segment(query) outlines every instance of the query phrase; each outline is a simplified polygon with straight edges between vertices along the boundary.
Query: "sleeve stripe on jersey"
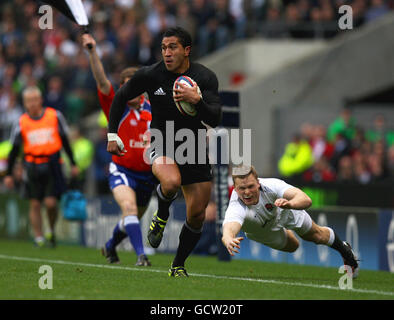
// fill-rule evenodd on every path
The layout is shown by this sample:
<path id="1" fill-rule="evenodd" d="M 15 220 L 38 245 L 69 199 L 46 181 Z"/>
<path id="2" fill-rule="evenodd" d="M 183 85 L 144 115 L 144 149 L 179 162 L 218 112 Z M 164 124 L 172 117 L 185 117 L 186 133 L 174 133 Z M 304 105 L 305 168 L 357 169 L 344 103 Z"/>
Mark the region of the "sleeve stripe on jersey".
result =
<path id="1" fill-rule="evenodd" d="M 69 134 L 69 128 L 65 119 L 63 115 L 60 111 L 56 111 L 58 120 L 59 120 L 59 131 L 64 134 L 67 135 Z"/>

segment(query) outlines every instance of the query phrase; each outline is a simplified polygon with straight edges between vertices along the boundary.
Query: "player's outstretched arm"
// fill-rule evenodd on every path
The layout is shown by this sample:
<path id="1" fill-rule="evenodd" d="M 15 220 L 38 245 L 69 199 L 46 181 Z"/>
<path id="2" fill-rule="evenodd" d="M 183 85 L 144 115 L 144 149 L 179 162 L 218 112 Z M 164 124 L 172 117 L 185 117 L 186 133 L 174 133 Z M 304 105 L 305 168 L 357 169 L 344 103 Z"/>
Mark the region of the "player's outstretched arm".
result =
<path id="1" fill-rule="evenodd" d="M 301 189 L 294 187 L 287 189 L 284 193 L 283 198 L 279 198 L 274 202 L 275 206 L 286 209 L 294 209 L 301 210 L 309 208 L 312 204 L 312 201 L 307 194 L 302 191 Z"/>
<path id="2" fill-rule="evenodd" d="M 236 235 L 240 232 L 241 228 L 241 224 L 237 222 L 228 222 L 223 225 L 223 232 L 222 241 L 224 245 L 228 251 L 231 256 L 234 256 L 234 253 L 239 253 L 238 249 L 240 249 L 240 242 L 245 238 L 241 237 L 236 237 Z"/>
<path id="3" fill-rule="evenodd" d="M 82 35 L 82 43 L 85 48 L 89 54 L 89 61 L 92 72 L 98 88 L 103 94 L 108 95 L 110 92 L 111 84 L 106 75 L 101 61 L 97 53 L 96 48 L 96 43 L 94 39 L 91 35 L 86 33 Z"/>

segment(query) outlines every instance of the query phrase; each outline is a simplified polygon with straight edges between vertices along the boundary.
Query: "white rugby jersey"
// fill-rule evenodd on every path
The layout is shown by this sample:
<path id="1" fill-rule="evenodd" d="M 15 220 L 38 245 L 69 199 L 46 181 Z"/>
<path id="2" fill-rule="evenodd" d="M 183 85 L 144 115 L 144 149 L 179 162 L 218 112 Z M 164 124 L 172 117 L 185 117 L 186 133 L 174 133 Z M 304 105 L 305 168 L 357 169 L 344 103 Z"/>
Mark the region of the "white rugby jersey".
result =
<path id="1" fill-rule="evenodd" d="M 223 225 L 228 222 L 237 222 L 241 224 L 243 231 L 253 234 L 261 230 L 261 229 L 267 222 L 277 218 L 280 213 L 287 209 L 283 209 L 279 208 L 274 205 L 275 200 L 279 198 L 283 198 L 285 191 L 293 186 L 280 179 L 272 178 L 258 178 L 261 187 L 260 189 L 259 202 L 255 205 L 247 206 L 240 200 L 235 190 L 233 190 L 225 216 L 223 223 Z"/>

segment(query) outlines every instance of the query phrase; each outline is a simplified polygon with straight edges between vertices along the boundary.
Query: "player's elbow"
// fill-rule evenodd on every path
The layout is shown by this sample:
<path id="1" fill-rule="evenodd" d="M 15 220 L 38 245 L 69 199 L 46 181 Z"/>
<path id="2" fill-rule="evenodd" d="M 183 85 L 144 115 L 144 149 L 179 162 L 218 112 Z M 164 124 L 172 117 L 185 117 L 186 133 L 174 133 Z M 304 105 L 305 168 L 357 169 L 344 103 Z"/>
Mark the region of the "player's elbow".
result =
<path id="1" fill-rule="evenodd" d="M 111 85 L 109 81 L 107 80 L 103 80 L 105 81 L 99 81 L 97 82 L 97 86 L 100 92 L 104 94 L 105 95 L 109 95 L 111 90 Z"/>
<path id="2" fill-rule="evenodd" d="M 312 201 L 310 197 L 309 196 L 305 194 L 304 198 L 305 208 L 306 209 L 307 209 L 312 205 Z"/>
<path id="3" fill-rule="evenodd" d="M 210 119 L 205 119 L 207 120 L 203 122 L 205 122 L 210 126 L 213 128 L 219 126 L 222 120 L 222 113 L 219 109 L 217 112 L 212 113 L 211 117 L 208 118 Z"/>

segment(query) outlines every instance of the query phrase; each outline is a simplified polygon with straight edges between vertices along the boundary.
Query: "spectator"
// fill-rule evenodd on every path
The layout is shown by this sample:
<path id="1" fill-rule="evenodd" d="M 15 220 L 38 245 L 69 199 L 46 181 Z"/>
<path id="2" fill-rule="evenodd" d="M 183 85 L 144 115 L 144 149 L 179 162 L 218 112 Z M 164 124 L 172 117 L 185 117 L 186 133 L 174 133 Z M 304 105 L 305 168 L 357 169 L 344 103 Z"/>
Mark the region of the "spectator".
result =
<path id="1" fill-rule="evenodd" d="M 382 160 L 380 156 L 374 154 L 370 154 L 368 158 L 368 163 L 369 169 L 371 173 L 371 181 L 380 181 L 384 180 L 386 176 L 383 164 L 383 158 Z"/>
<path id="2" fill-rule="evenodd" d="M 370 8 L 366 11 L 365 16 L 365 21 L 368 22 L 372 21 L 380 17 L 389 12 L 389 10 L 384 0 L 371 0 L 370 4 Z"/>
<path id="3" fill-rule="evenodd" d="M 271 38 L 280 38 L 285 36 L 286 34 L 286 27 L 282 20 L 281 15 L 280 9 L 277 7 L 271 6 L 267 8 L 266 17 L 266 18 L 263 22 L 261 28 L 261 33 L 264 37 Z"/>
<path id="4" fill-rule="evenodd" d="M 334 12 L 333 7 L 330 2 L 329 0 L 323 0 L 321 6 L 321 15 L 323 23 L 324 28 L 323 35 L 324 38 L 330 38 L 336 35 L 337 31 L 337 21 L 334 20 L 336 16 Z"/>
<path id="5" fill-rule="evenodd" d="M 350 141 L 351 149 L 352 152 L 356 152 L 356 151 L 361 149 L 366 140 L 364 131 L 365 131 L 363 127 L 357 126 L 355 129 L 355 133 L 353 139 Z"/>
<path id="6" fill-rule="evenodd" d="M 153 36 L 145 24 L 141 24 L 138 28 L 139 32 L 137 37 L 130 51 L 134 61 L 138 62 L 138 65 L 150 65 L 156 62 L 155 47 L 154 40 Z"/>
<path id="7" fill-rule="evenodd" d="M 304 171 L 312 166 L 314 160 L 313 159 L 312 150 L 308 142 L 300 137 L 301 136 L 297 134 L 293 136 L 293 142 L 286 145 L 284 154 L 282 156 L 279 161 L 278 166 L 279 171 L 282 176 L 287 177 L 298 175 L 302 174 Z"/>
<path id="8" fill-rule="evenodd" d="M 326 135 L 326 128 L 322 125 L 317 125 L 312 128 L 312 135 L 310 139 L 310 143 L 313 151 L 313 156 L 316 161 L 323 157 L 323 155 L 326 159 L 330 160 L 332 156 L 334 151 L 334 146 L 325 139 Z"/>
<path id="9" fill-rule="evenodd" d="M 246 20 L 244 0 L 229 0 L 229 11 L 232 16 L 234 19 L 235 31 L 234 35 L 236 39 L 241 39 L 245 37 L 246 33 Z"/>
<path id="10" fill-rule="evenodd" d="M 180 1 L 176 11 L 176 25 L 181 27 L 188 31 L 194 38 L 196 31 L 196 23 L 195 18 L 191 15 L 191 11 L 190 7 L 186 1 Z"/>
<path id="11" fill-rule="evenodd" d="M 0 114 L 0 141 L 6 140 L 10 138 L 11 128 L 15 122 L 19 119 L 23 112 L 22 106 L 18 103 L 16 94 L 10 92 L 9 98 L 4 110 Z"/>
<path id="12" fill-rule="evenodd" d="M 356 127 L 356 121 L 352 115 L 352 111 L 348 108 L 344 108 L 341 112 L 339 117 L 332 122 L 328 128 L 327 134 L 327 138 L 329 142 L 335 142 L 337 134 L 341 134 L 345 138 L 350 140 L 354 138 Z"/>
<path id="13" fill-rule="evenodd" d="M 366 131 L 366 139 L 369 141 L 374 143 L 379 141 L 383 141 L 385 142 L 387 146 L 391 146 L 394 142 L 394 131 L 387 128 L 384 116 L 380 114 L 375 117 L 373 124 L 373 128 L 370 129 Z"/>
<path id="14" fill-rule="evenodd" d="M 114 54 L 115 50 L 114 44 L 110 41 L 108 39 L 106 28 L 104 24 L 98 24 L 94 31 L 95 36 L 97 40 L 97 51 L 100 57 L 105 60 L 109 58 Z"/>
<path id="15" fill-rule="evenodd" d="M 387 165 L 388 173 L 391 179 L 393 180 L 394 178 L 394 145 L 393 145 L 388 149 L 387 156 Z"/>
<path id="16" fill-rule="evenodd" d="M 341 182 L 350 182 L 354 181 L 353 165 L 352 160 L 350 156 L 344 156 L 339 160 L 338 171 L 337 180 Z"/>
<path id="17" fill-rule="evenodd" d="M 353 155 L 353 156 L 352 160 L 354 165 L 354 172 L 355 180 L 360 183 L 362 184 L 366 184 L 370 182 L 371 180 L 371 174 L 368 169 L 366 161 L 366 157 L 364 156 L 359 152 L 358 152 Z"/>
<path id="18" fill-rule="evenodd" d="M 161 33 L 168 28 L 175 26 L 176 20 L 174 15 L 167 12 L 167 8 L 165 3 L 161 0 L 153 0 L 152 3 L 153 8 L 149 12 L 146 22 L 148 28 L 155 38 L 161 38 Z"/>
<path id="19" fill-rule="evenodd" d="M 309 142 L 309 143 L 312 141 L 314 133 L 314 126 L 307 122 L 302 124 L 300 130 L 301 138 Z"/>
<path id="20" fill-rule="evenodd" d="M 32 66 L 30 62 L 26 62 L 22 64 L 20 71 L 16 80 L 14 83 L 13 87 L 16 92 L 19 93 L 28 85 L 29 81 L 33 76 L 33 70 Z"/>
<path id="21" fill-rule="evenodd" d="M 145 4 L 145 1 L 143 0 L 134 0 L 133 10 L 135 15 L 136 23 L 138 25 L 146 21 L 147 14 L 148 10 Z"/>
<path id="22" fill-rule="evenodd" d="M 196 22 L 196 28 L 197 32 L 199 30 L 207 24 L 209 19 L 214 15 L 214 10 L 210 2 L 206 0 L 192 0 L 191 7 L 191 13 L 194 18 Z M 195 35 L 192 37 L 198 41 L 198 37 Z"/>
<path id="23" fill-rule="evenodd" d="M 359 27 L 364 24 L 365 20 L 366 2 L 365 0 L 353 0 L 351 4 L 353 15 L 353 27 Z"/>
<path id="24" fill-rule="evenodd" d="M 335 181 L 336 177 L 335 173 L 333 169 L 330 165 L 325 156 L 321 157 L 313 164 L 312 168 L 308 170 L 304 173 L 303 178 L 306 181 L 311 181 L 316 183 L 323 182 L 330 182 Z"/>
<path id="25" fill-rule="evenodd" d="M 303 21 L 305 21 L 309 20 L 310 11 L 311 9 L 311 5 L 310 1 L 306 0 L 298 0 L 296 3 L 297 8 L 300 16 Z"/>
<path id="26" fill-rule="evenodd" d="M 269 4 L 273 1 L 257 0 L 243 0 L 243 8 L 244 10 L 246 23 L 245 28 L 245 36 L 249 37 L 253 37 L 256 33 L 260 31 L 260 27 L 259 24 L 263 21 L 267 19 L 265 17 L 266 13 L 267 7 L 271 8 L 278 8 L 278 12 L 280 11 L 278 6 L 273 6 Z"/>
<path id="27" fill-rule="evenodd" d="M 303 38 L 308 37 L 308 34 L 306 30 L 302 30 L 305 29 L 301 27 L 301 22 L 302 22 L 300 14 L 297 7 L 295 3 L 291 3 L 286 7 L 285 12 L 285 16 L 287 28 L 287 30 L 290 36 L 294 38 Z"/>
<path id="28" fill-rule="evenodd" d="M 71 36 L 69 32 L 64 28 L 60 28 L 59 33 L 60 41 L 58 49 L 59 49 L 59 52 L 71 58 L 74 58 L 78 52 L 78 47 L 75 43 L 75 42 L 71 40 Z"/>
<path id="29" fill-rule="evenodd" d="M 44 105 L 52 107 L 58 110 L 64 114 L 67 114 L 66 107 L 66 103 L 63 88 L 63 83 L 62 79 L 58 76 L 53 76 L 49 78 L 47 91 L 44 97 Z"/>
<path id="30" fill-rule="evenodd" d="M 82 135 L 80 129 L 75 126 L 70 129 L 70 138 L 71 148 L 73 152 L 76 164 L 79 170 L 79 173 L 74 182 L 73 187 L 83 191 L 84 189 L 88 170 L 93 160 L 94 152 L 94 147 L 91 141 Z"/>
<path id="31" fill-rule="evenodd" d="M 3 68 L 3 74 L 1 79 L 1 84 L 4 89 L 7 88 L 11 88 L 14 84 L 15 79 L 17 75 L 17 69 L 15 64 L 11 63 L 7 63 Z M 0 105 L 0 109 L 1 111 L 1 107 Z M 7 61 L 7 56 L 6 59 Z M 9 90 L 4 90 L 7 91 Z"/>
<path id="32" fill-rule="evenodd" d="M 330 160 L 331 165 L 337 170 L 338 170 L 338 165 L 342 157 L 348 156 L 349 155 L 350 157 L 351 149 L 351 145 L 350 140 L 347 139 L 342 133 L 338 133 L 333 144 L 334 145 L 334 149 L 333 154 Z"/>
<path id="33" fill-rule="evenodd" d="M 9 140 L 5 140 L 1 142 L 0 143 L 0 176 L 2 176 L 6 174 L 7 166 L 7 159 L 12 148 L 12 145 L 10 141 Z"/>
<path id="34" fill-rule="evenodd" d="M 198 34 L 199 40 L 199 51 L 201 57 L 215 50 L 221 49 L 228 44 L 233 31 L 234 25 L 234 19 L 230 13 L 227 0 L 215 0 L 212 14 L 209 18 L 206 24 L 201 27 Z"/>
<path id="35" fill-rule="evenodd" d="M 0 36 L 1 44 L 5 47 L 6 47 L 13 44 L 18 43 L 22 41 L 23 35 L 21 31 L 17 29 L 16 23 L 12 17 L 8 16 L 4 21 L 2 25 L 2 29 L 3 29 L 1 37 Z"/>

